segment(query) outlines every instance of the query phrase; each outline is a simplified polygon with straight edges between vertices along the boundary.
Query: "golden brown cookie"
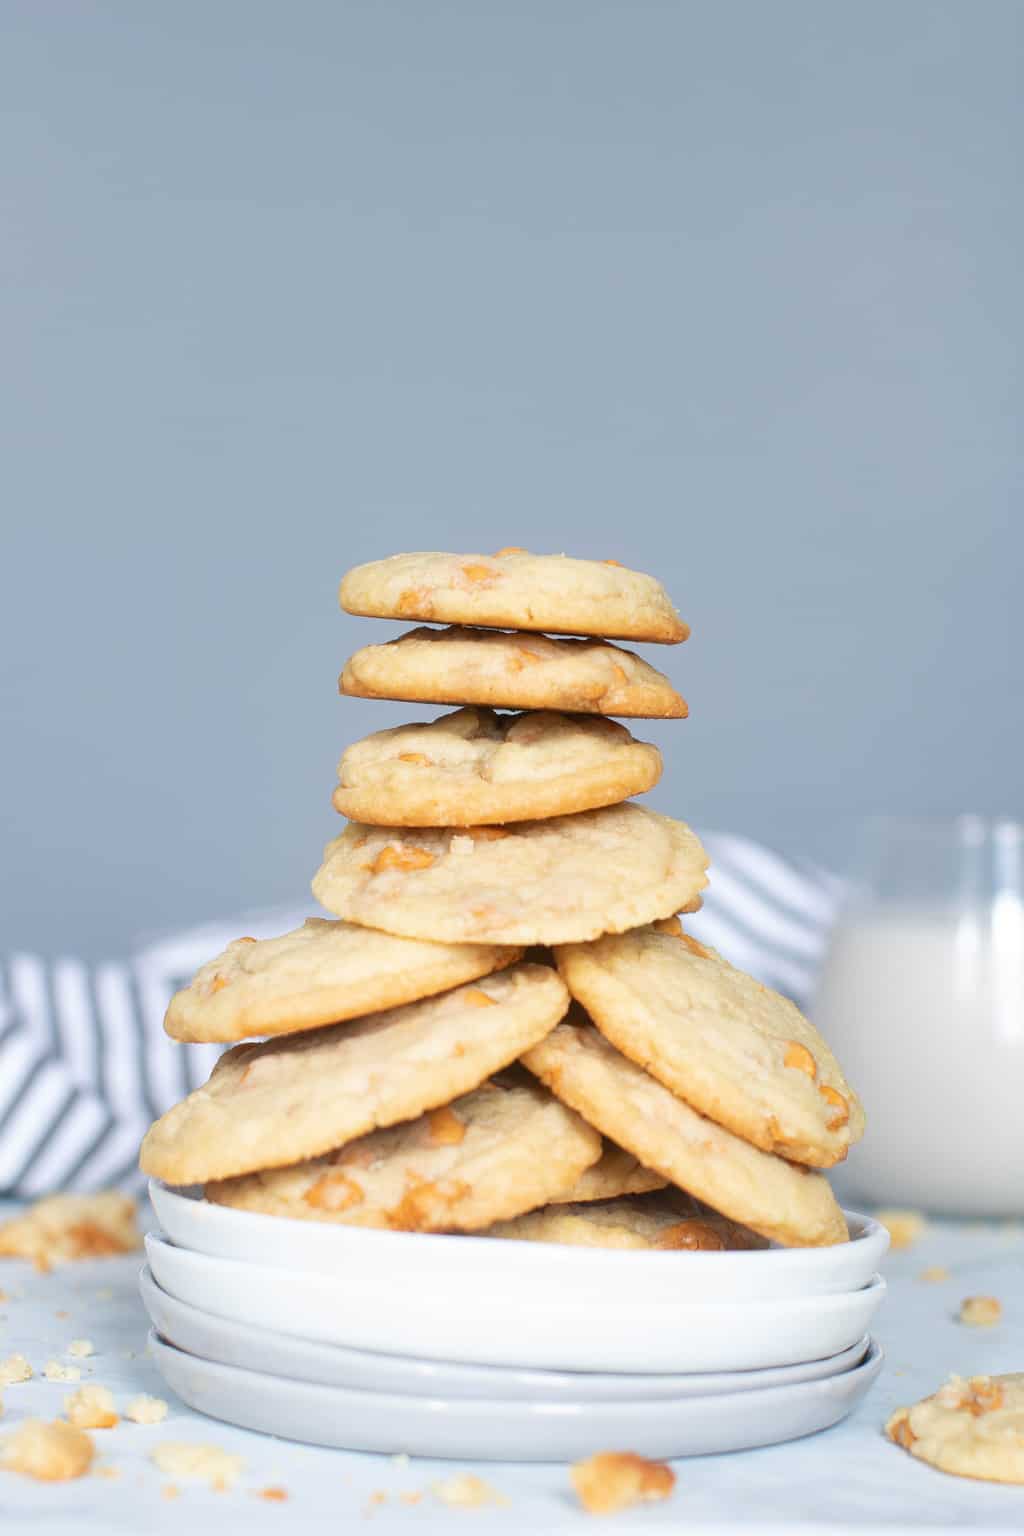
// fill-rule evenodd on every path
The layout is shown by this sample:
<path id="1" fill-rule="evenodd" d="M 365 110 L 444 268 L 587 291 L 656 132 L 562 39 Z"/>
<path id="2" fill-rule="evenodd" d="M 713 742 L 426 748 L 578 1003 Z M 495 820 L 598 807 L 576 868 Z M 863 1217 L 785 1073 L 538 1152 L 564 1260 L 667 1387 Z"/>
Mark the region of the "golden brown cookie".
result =
<path id="1" fill-rule="evenodd" d="M 354 1021 L 262 1043 L 235 1046 L 219 1059 L 208 1081 L 154 1123 L 143 1142 L 140 1161 L 143 1171 L 173 1184 L 203 1183 L 312 1158 L 376 1129 L 413 1118 L 478 1086 L 554 1027 L 569 1002 L 565 986 L 549 967 L 520 964 L 449 992 Z"/>
<path id="2" fill-rule="evenodd" d="M 644 1164 L 732 1220 L 786 1246 L 824 1246 L 848 1240 L 845 1220 L 825 1177 L 762 1151 L 694 1110 L 618 1051 L 574 1009 L 572 1018 L 523 1055 L 523 1062 L 555 1093 L 604 1134 L 633 1153 Z"/>
<path id="3" fill-rule="evenodd" d="M 469 1231 L 508 1218 L 572 1189 L 582 1174 L 600 1155 L 601 1139 L 593 1129 L 525 1073 L 508 1072 L 449 1104 L 405 1123 L 373 1132 L 318 1159 L 207 1185 L 206 1198 L 234 1208 L 285 1217 L 412 1231 Z"/>
<path id="4" fill-rule="evenodd" d="M 1024 1485 L 1024 1372 L 994 1376 L 977 1376 L 965 1380 L 955 1375 L 935 1393 L 912 1406 L 898 1409 L 885 1424 L 888 1437 L 919 1459 L 940 1470 L 957 1476 Z"/>
<path id="5" fill-rule="evenodd" d="M 560 946 L 555 953 L 561 975 L 603 1034 L 621 1051 L 695 1108 L 758 1147 L 813 1166 L 827 1167 L 842 1159 L 864 1130 L 864 1111 L 823 1039 L 792 1002 L 746 975 L 681 931 L 678 937 L 649 926 L 580 945 Z"/>
<path id="6" fill-rule="evenodd" d="M 642 1197 L 627 1197 L 583 1204 L 552 1204 L 496 1224 L 480 1235 L 502 1238 L 603 1248 L 687 1251 L 732 1251 L 767 1247 L 766 1239 L 719 1214 L 685 1201 L 657 1195 Z"/>
<path id="7" fill-rule="evenodd" d="M 675 644 L 685 639 L 689 632 L 657 578 L 627 568 L 615 560 L 597 561 L 570 558 L 563 555 L 538 555 L 510 546 L 493 555 L 426 552 L 399 554 L 353 568 L 342 580 L 339 595 L 340 607 L 353 614 L 390 619 L 410 619 L 521 630 L 552 630 L 558 633 L 599 636 Z"/>
<path id="8" fill-rule="evenodd" d="M 299 928 L 280 937 L 261 940 L 243 938 L 233 941 L 223 953 L 202 966 L 191 983 L 173 996 L 165 1020 L 165 1030 L 177 1040 L 193 1042 L 234 1042 L 248 1038 L 287 1034 L 339 1022 L 422 999 L 506 967 L 521 958 L 522 949 L 489 945 L 447 945 L 407 939 L 336 920 L 310 918 Z"/>
<path id="9" fill-rule="evenodd" d="M 347 661 L 338 683 L 341 694 L 439 704 L 458 704 L 520 710 L 546 710 L 643 718 L 683 718 L 688 706 L 664 675 L 630 651 L 599 640 L 554 639 L 544 635 L 458 627 L 447 629 L 417 628 L 390 642 L 362 647 Z"/>
<path id="10" fill-rule="evenodd" d="M 668 1181 L 654 1170 L 643 1167 L 634 1156 L 609 1141 L 605 1141 L 601 1158 L 584 1172 L 571 1191 L 558 1199 L 552 1198 L 549 1203 L 581 1203 L 612 1200 L 621 1196 L 640 1195 L 664 1188 Z"/>
<path id="11" fill-rule="evenodd" d="M 375 733 L 345 750 L 338 767 L 339 783 L 332 799 L 337 810 L 350 818 L 372 824 L 406 826 L 471 826 L 551 817 L 615 804 L 651 788 L 661 775 L 661 755 L 655 746 L 635 740 L 620 723 L 598 716 L 570 716 L 548 711 L 501 716 L 488 709 L 464 708 L 428 723 L 407 725 Z"/>
<path id="12" fill-rule="evenodd" d="M 697 837 L 683 824 L 628 802 L 603 809 L 543 820 L 465 829 L 383 828 L 353 822 L 325 848 L 323 864 L 312 882 L 313 894 L 325 908 L 350 921 L 410 937 L 455 943 L 542 944 L 582 940 L 667 915 L 697 895 L 705 885 L 707 857 Z"/>

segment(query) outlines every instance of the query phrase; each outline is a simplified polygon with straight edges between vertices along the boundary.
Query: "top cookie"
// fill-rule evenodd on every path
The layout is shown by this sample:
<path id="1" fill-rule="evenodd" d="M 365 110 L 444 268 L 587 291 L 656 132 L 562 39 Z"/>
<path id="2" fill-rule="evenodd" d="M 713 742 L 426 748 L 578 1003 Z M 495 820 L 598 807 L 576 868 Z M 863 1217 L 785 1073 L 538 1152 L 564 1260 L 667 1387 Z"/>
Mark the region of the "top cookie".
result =
<path id="1" fill-rule="evenodd" d="M 340 583 L 340 607 L 353 614 L 390 619 L 411 619 L 521 630 L 550 630 L 564 634 L 603 636 L 661 643 L 677 643 L 687 638 L 689 627 L 680 619 L 661 583 L 651 576 L 628 569 L 617 562 L 573 559 L 562 555 L 538 555 L 510 547 L 493 555 L 428 552 L 400 554 L 351 569 Z"/>
<path id="2" fill-rule="evenodd" d="M 1009 1373 L 1001 1375 L 972 1377 L 966 1380 L 954 1375 L 940 1390 L 909 1408 L 899 1408 L 885 1425 L 888 1437 L 925 1462 L 952 1475 L 1024 1485 L 1024 1373 Z"/>
<path id="3" fill-rule="evenodd" d="M 406 939 L 339 921 L 310 918 L 299 928 L 280 937 L 262 940 L 240 938 L 200 968 L 193 980 L 173 996 L 164 1021 L 168 1035 L 185 1042 L 234 1042 L 249 1038 L 287 1034 L 339 1022 L 427 997 L 496 971 L 520 959 L 521 949 L 488 945 L 436 943 Z"/>
<path id="4" fill-rule="evenodd" d="M 653 787 L 661 773 L 661 755 L 653 745 L 636 741 L 621 724 L 599 717 L 570 717 L 550 711 L 500 716 L 489 710 L 464 708 L 427 723 L 403 726 L 375 733 L 347 748 L 338 766 L 340 783 L 333 796 L 334 807 L 350 818 L 376 825 L 421 826 L 467 826 L 550 817 L 614 804 Z"/>
<path id="5" fill-rule="evenodd" d="M 409 1120 L 474 1088 L 548 1033 L 565 1011 L 569 997 L 558 975 L 546 966 L 521 964 L 452 991 L 354 1021 L 262 1043 L 235 1046 L 219 1059 L 208 1081 L 156 1121 L 142 1142 L 141 1170 L 173 1184 L 204 1183 L 315 1157 L 378 1128 Z"/>
<path id="6" fill-rule="evenodd" d="M 864 1111 L 823 1039 L 792 1002 L 753 979 L 681 931 L 679 937 L 648 926 L 583 945 L 560 946 L 555 953 L 561 975 L 604 1035 L 624 1053 L 696 1109 L 758 1147 L 813 1166 L 826 1167 L 840 1161 L 863 1132 Z"/>
<path id="7" fill-rule="evenodd" d="M 547 710 L 649 718 L 684 718 L 689 708 L 665 676 L 635 654 L 600 640 L 554 639 L 542 634 L 507 633 L 479 628 L 430 629 L 422 626 L 384 644 L 364 646 L 348 660 L 339 680 L 339 691 L 346 695 L 442 704 L 455 703 L 510 709 Z"/>

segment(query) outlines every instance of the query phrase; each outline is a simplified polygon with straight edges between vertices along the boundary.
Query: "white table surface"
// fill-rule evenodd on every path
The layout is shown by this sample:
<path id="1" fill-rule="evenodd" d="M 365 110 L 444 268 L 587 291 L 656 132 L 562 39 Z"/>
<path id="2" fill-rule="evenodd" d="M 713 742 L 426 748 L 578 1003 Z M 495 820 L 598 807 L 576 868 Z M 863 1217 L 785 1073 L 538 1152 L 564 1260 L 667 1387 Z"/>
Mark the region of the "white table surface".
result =
<path id="1" fill-rule="evenodd" d="M 202 1536 L 272 1532 L 318 1536 L 368 1528 L 381 1536 L 423 1532 L 559 1532 L 592 1528 L 571 1494 L 566 1467 L 555 1465 L 466 1464 L 400 1460 L 299 1446 L 206 1420 L 173 1400 L 144 1354 L 147 1321 L 137 1294 L 138 1257 L 74 1264 L 40 1276 L 20 1262 L 0 1261 L 0 1359 L 15 1351 L 26 1354 L 38 1374 L 51 1356 L 82 1367 L 82 1379 L 109 1386 L 122 1409 L 130 1396 L 144 1391 L 170 1400 L 170 1413 L 161 1425 L 143 1427 L 128 1422 L 95 1434 L 100 1464 L 118 1469 L 115 1480 L 91 1476 L 66 1484 L 44 1485 L 0 1471 L 0 1531 L 5 1536 L 104 1536 L 108 1534 Z M 781 1447 L 679 1461 L 673 1499 L 616 1516 L 608 1528 L 755 1533 L 771 1527 L 800 1531 L 943 1530 L 957 1525 L 999 1533 L 1024 1532 L 1024 1490 L 948 1477 L 921 1464 L 885 1440 L 880 1430 L 890 1410 L 934 1390 L 951 1370 L 964 1375 L 1024 1369 L 1024 1230 L 1006 1225 L 936 1225 L 909 1251 L 889 1255 L 884 1268 L 891 1287 L 875 1330 L 889 1357 L 882 1377 L 851 1419 L 831 1430 Z M 179 1482 L 181 1497 L 167 1501 L 160 1490 L 167 1480 L 148 1459 L 151 1448 L 166 1440 L 215 1444 L 243 1456 L 246 1470 L 230 1492 Z M 5 1389 L 0 1436 L 28 1416 L 56 1417 L 71 1387 L 37 1377 Z M 431 1483 L 472 1469 L 508 1499 L 506 1508 L 450 1509 L 429 1492 Z M 966 1328 L 953 1319 L 960 1300 L 969 1294 L 994 1294 L 1004 1302 L 1004 1321 L 994 1329 Z M 81 1336 L 93 1340 L 97 1353 L 86 1361 L 71 1361 L 66 1344 Z M 946 1265 L 950 1280 L 930 1285 L 917 1277 L 929 1265 Z M 255 1493 L 270 1484 L 287 1489 L 286 1503 L 265 1503 Z M 402 1504 L 398 1494 L 423 1489 L 419 1504 Z"/>

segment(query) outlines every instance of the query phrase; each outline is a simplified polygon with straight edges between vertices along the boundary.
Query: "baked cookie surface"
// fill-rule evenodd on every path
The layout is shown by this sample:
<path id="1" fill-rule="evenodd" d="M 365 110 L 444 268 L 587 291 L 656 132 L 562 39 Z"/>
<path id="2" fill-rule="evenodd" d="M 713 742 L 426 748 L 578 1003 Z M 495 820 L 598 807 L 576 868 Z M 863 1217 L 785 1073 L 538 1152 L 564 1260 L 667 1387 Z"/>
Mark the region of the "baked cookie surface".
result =
<path id="1" fill-rule="evenodd" d="M 141 1170 L 173 1184 L 204 1183 L 319 1156 L 375 1129 L 415 1117 L 472 1090 L 552 1029 L 567 1008 L 568 994 L 558 975 L 548 967 L 520 964 L 440 995 L 350 1022 L 258 1044 L 236 1045 L 218 1061 L 208 1081 L 154 1123 L 141 1144 Z"/>
<path id="2" fill-rule="evenodd" d="M 165 1020 L 165 1031 L 177 1040 L 189 1042 L 234 1042 L 252 1037 L 281 1035 L 340 1022 L 431 996 L 510 965 L 522 957 L 520 949 L 482 945 L 448 945 L 405 939 L 337 920 L 310 918 L 298 930 L 266 940 L 238 939 L 200 968 L 192 982 L 173 996 Z"/>
<path id="3" fill-rule="evenodd" d="M 955 1375 L 935 1393 L 909 1408 L 898 1408 L 885 1425 L 888 1437 L 919 1459 L 944 1472 L 964 1477 L 1024 1485 L 1024 1372 L 992 1376 L 977 1376 L 965 1380 Z"/>
<path id="4" fill-rule="evenodd" d="M 694 1108 L 760 1148 L 812 1166 L 827 1167 L 841 1160 L 864 1131 L 863 1108 L 823 1039 L 792 1002 L 737 969 L 684 933 L 678 936 L 648 927 L 602 938 L 590 944 L 558 947 L 556 958 L 561 975 L 601 1032 L 620 1050 Z"/>
<path id="5" fill-rule="evenodd" d="M 430 629 L 422 626 L 392 641 L 363 647 L 348 660 L 339 680 L 339 692 L 354 696 L 442 704 L 459 704 L 522 710 L 546 710 L 643 718 L 684 718 L 689 710 L 666 676 L 631 652 L 599 640 L 555 639 L 543 634 L 514 634 L 479 628 Z"/>
<path id="6" fill-rule="evenodd" d="M 542 944 L 583 940 L 669 915 L 696 896 L 705 885 L 707 857 L 698 839 L 685 824 L 629 803 L 597 810 L 503 827 L 387 829 L 354 822 L 325 848 L 323 863 L 312 883 L 313 895 L 328 910 L 353 922 L 412 937 L 453 943 Z"/>
<path id="7" fill-rule="evenodd" d="M 656 1196 L 624 1197 L 586 1204 L 551 1204 L 497 1224 L 480 1235 L 510 1239 L 618 1249 L 705 1251 L 729 1251 L 767 1247 L 767 1240 L 713 1211 L 699 1209 L 695 1202 Z"/>
<path id="8" fill-rule="evenodd" d="M 551 1197 L 549 1203 L 569 1203 L 580 1204 L 595 1201 L 605 1201 L 624 1196 L 640 1195 L 664 1188 L 668 1180 L 654 1170 L 645 1168 L 631 1153 L 605 1140 L 601 1158 L 583 1173 L 571 1191 L 560 1197 Z"/>
<path id="9" fill-rule="evenodd" d="M 522 1056 L 523 1061 L 550 1089 L 606 1135 L 675 1184 L 724 1216 L 786 1246 L 824 1246 L 848 1240 L 846 1222 L 825 1177 L 758 1149 L 696 1111 L 618 1051 L 575 1009 L 570 1019 Z"/>
<path id="10" fill-rule="evenodd" d="M 469 826 L 551 817 L 615 804 L 651 788 L 661 775 L 661 755 L 655 746 L 635 740 L 622 724 L 597 716 L 573 717 L 546 711 L 501 716 L 488 709 L 463 708 L 429 723 L 407 725 L 376 733 L 347 748 L 338 765 L 339 784 L 332 799 L 337 810 L 351 819 L 379 825 L 420 826 Z"/>
<path id="11" fill-rule="evenodd" d="M 586 1168 L 600 1157 L 601 1140 L 597 1132 L 525 1073 L 510 1072 L 415 1120 L 376 1131 L 316 1160 L 207 1185 L 207 1199 L 239 1209 L 293 1218 L 413 1231 L 473 1230 L 513 1216 L 572 1188 Z"/>
<path id="12" fill-rule="evenodd" d="M 539 555 L 511 547 L 493 555 L 422 552 L 399 554 L 353 568 L 342 579 L 339 594 L 340 607 L 353 614 L 390 619 L 410 619 L 524 630 L 550 630 L 568 634 L 601 636 L 677 644 L 689 634 L 659 580 L 613 561 L 590 561 L 558 555 Z"/>

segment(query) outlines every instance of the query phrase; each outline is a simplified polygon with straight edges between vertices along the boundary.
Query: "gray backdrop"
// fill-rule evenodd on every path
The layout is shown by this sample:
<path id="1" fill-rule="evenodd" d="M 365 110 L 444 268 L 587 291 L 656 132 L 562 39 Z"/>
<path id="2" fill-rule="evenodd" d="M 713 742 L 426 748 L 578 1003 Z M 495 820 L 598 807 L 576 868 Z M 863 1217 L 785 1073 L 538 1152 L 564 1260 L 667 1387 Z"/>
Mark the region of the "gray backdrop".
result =
<path id="1" fill-rule="evenodd" d="M 785 851 L 840 861 L 850 820 L 871 809 L 1021 811 L 1020 591 L 1024 551 L 1015 438 L 1020 327 L 1020 30 L 1019 0 L 788 0 L 283 3 L 10 0 L 2 7 L 3 510 L 0 693 L 3 727 L 1 944 L 117 955 L 136 934 L 300 896 L 337 821 L 328 803 L 336 756 L 349 739 L 415 714 L 414 708 L 338 701 L 335 676 L 347 651 L 392 629 L 338 615 L 335 584 L 347 565 L 398 549 L 528 547 L 618 559 L 661 574 L 695 631 L 686 647 L 651 652 L 691 701 L 692 719 L 648 731 L 672 754 L 653 803 L 705 826 L 751 832 Z"/>

